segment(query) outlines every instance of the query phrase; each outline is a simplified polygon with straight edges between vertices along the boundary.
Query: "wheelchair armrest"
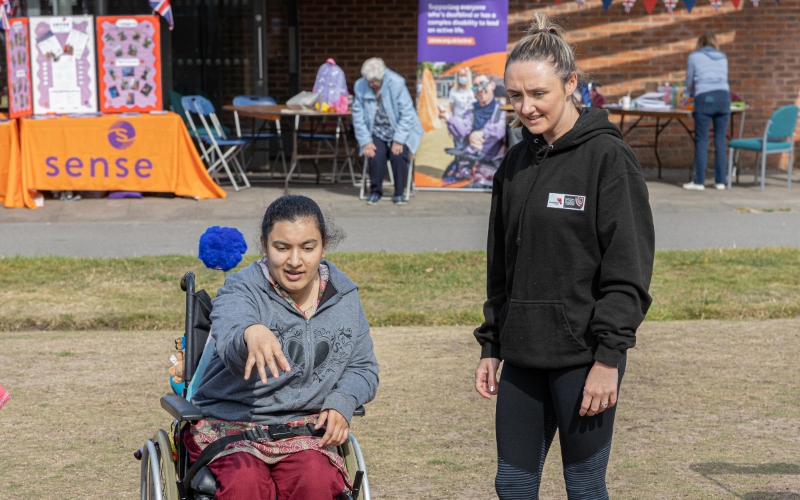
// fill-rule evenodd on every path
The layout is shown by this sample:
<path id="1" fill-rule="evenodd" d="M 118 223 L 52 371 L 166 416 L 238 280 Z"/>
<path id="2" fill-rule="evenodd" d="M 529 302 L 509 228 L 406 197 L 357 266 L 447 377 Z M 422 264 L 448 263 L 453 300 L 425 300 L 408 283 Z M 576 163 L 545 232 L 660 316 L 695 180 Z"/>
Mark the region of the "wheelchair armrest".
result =
<path id="1" fill-rule="evenodd" d="M 354 416 L 358 416 L 360 417 L 365 415 L 365 409 L 363 405 L 361 405 L 355 409 L 353 414 Z"/>
<path id="2" fill-rule="evenodd" d="M 161 406 L 176 419 L 180 421 L 188 421 L 195 422 L 202 419 L 204 417 L 201 411 L 191 403 L 182 397 L 177 395 L 170 395 L 161 397 Z"/>

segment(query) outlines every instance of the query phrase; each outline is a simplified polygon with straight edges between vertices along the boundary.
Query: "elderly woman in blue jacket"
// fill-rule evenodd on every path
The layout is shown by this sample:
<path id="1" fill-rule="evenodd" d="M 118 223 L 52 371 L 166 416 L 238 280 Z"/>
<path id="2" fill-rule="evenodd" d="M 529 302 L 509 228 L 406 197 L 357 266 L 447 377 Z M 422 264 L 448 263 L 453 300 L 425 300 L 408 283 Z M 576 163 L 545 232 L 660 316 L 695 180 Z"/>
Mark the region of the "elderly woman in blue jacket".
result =
<path id="1" fill-rule="evenodd" d="M 393 203 L 404 205 L 407 201 L 403 193 L 407 180 L 410 155 L 416 152 L 421 140 L 423 130 L 414 106 L 413 100 L 406 86 L 404 78 L 387 68 L 383 60 L 379 58 L 371 58 L 364 62 L 361 72 L 362 76 L 354 85 L 355 98 L 353 104 L 352 115 L 356 138 L 363 154 L 368 158 L 370 185 L 370 195 L 367 202 L 370 206 L 376 204 L 382 196 L 382 183 L 386 172 L 387 160 L 390 160 L 394 178 L 394 190 Z"/>
<path id="2" fill-rule="evenodd" d="M 726 175 L 726 130 L 730 115 L 730 89 L 728 81 L 728 61 L 725 54 L 720 51 L 714 32 L 707 31 L 698 38 L 696 50 L 688 56 L 686 78 L 687 91 L 694 96 L 695 146 L 695 173 L 693 182 L 682 185 L 685 190 L 704 190 L 709 140 L 709 132 L 712 121 L 714 126 L 715 156 L 714 170 L 715 176 L 715 188 L 719 190 L 725 189 Z"/>

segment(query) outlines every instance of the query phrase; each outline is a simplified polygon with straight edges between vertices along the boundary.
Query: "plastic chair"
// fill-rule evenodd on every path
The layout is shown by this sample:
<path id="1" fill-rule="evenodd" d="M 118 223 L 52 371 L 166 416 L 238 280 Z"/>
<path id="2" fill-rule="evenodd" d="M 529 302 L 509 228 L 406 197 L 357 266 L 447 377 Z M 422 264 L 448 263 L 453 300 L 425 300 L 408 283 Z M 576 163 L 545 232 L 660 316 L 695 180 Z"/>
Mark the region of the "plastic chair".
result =
<path id="1" fill-rule="evenodd" d="M 224 169 L 236 192 L 240 189 L 233 173 L 229 165 L 229 160 L 233 163 L 245 187 L 250 187 L 249 181 L 236 155 L 249 143 L 245 139 L 228 139 L 225 134 L 215 113 L 212 103 L 206 98 L 198 95 L 194 96 L 184 96 L 181 101 L 188 122 L 198 141 L 204 160 L 208 166 L 207 172 L 215 178 L 220 166 Z M 200 135 L 191 115 L 192 111 L 199 116 L 206 134 Z"/>
<path id="2" fill-rule="evenodd" d="M 242 139 L 248 139 L 253 145 L 258 141 L 264 141 L 277 140 L 279 151 L 278 155 L 282 162 L 284 177 L 287 173 L 287 169 L 284 150 L 284 146 L 281 125 L 279 117 L 274 120 L 276 133 L 268 132 L 268 121 L 264 120 L 257 131 L 249 133 L 242 133 L 239 119 L 238 112 L 234 111 L 234 117 L 237 136 Z M 277 104 L 273 97 L 268 96 L 254 95 L 242 95 L 234 97 L 233 106 L 272 106 Z M 269 147 L 259 150 L 267 152 L 267 166 L 271 171 L 269 152 Z M 251 123 L 251 131 L 255 129 L 255 118 Z M 252 151 L 257 151 L 254 147 Z"/>
<path id="3" fill-rule="evenodd" d="M 185 110 L 181 102 L 183 95 L 178 92 L 173 90 L 168 93 L 168 97 L 169 105 L 172 111 L 179 115 L 189 129 L 189 124 L 186 118 Z M 189 133 L 192 138 L 196 138 L 198 133 L 201 136 L 206 135 L 205 129 L 198 129 L 196 133 L 190 129 Z M 224 125 L 220 126 L 226 135 L 230 134 L 230 129 Z"/>
<path id="4" fill-rule="evenodd" d="M 413 153 L 410 157 L 408 165 L 408 173 L 406 185 L 403 193 L 407 201 L 410 201 L 410 197 L 415 195 L 414 182 L 413 184 L 414 164 L 414 156 Z M 364 159 L 359 198 L 364 201 L 368 196 L 367 187 L 368 189 L 368 158 L 365 157 Z M 394 180 L 393 171 L 389 160 L 387 159 L 388 164 L 387 171 L 389 179 L 388 182 L 384 181 L 384 185 L 394 186 Z"/>
<path id="5" fill-rule="evenodd" d="M 747 150 L 757 152 L 756 158 L 755 173 L 758 174 L 758 159 L 760 154 L 761 162 L 761 191 L 765 190 L 766 156 L 769 154 L 789 152 L 789 162 L 787 188 L 791 187 L 792 168 L 794 159 L 794 133 L 798 119 L 798 105 L 789 105 L 780 108 L 774 112 L 768 121 L 762 138 L 748 138 L 736 139 L 729 142 L 728 169 L 728 190 L 732 185 L 732 176 L 734 169 L 734 150 Z M 757 175 L 755 175 L 754 183 L 757 183 Z"/>

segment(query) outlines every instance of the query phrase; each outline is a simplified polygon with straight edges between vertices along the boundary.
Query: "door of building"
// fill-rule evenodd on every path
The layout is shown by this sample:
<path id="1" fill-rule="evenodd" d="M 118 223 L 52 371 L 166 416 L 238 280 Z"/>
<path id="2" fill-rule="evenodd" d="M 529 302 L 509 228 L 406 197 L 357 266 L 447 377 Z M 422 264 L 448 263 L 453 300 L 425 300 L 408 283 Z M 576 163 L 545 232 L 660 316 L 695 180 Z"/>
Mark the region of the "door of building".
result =
<path id="1" fill-rule="evenodd" d="M 199 93 L 208 97 L 217 108 L 230 103 L 235 95 L 246 94 L 267 94 L 267 50 L 265 4 L 264 0 L 173 0 L 172 4 L 175 27 L 172 33 L 172 88 L 182 94 Z"/>

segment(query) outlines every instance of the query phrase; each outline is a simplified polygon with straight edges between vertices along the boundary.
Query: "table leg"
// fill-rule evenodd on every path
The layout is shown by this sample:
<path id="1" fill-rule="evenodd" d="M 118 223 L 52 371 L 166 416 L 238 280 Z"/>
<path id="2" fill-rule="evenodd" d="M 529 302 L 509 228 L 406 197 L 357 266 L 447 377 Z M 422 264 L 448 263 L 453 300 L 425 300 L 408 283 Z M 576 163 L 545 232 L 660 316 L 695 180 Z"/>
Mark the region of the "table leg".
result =
<path id="1" fill-rule="evenodd" d="M 298 161 L 297 157 L 298 155 L 298 137 L 299 119 L 299 115 L 296 115 L 293 133 L 293 138 L 292 157 L 290 169 L 285 180 L 285 191 L 288 191 L 289 187 L 289 182 L 297 165 Z"/>
<path id="2" fill-rule="evenodd" d="M 662 166 L 658 152 L 658 138 L 660 134 L 660 130 L 659 126 L 660 122 L 660 118 L 656 117 L 655 137 L 654 146 L 654 151 L 657 162 L 658 168 L 658 179 L 662 179 Z"/>

